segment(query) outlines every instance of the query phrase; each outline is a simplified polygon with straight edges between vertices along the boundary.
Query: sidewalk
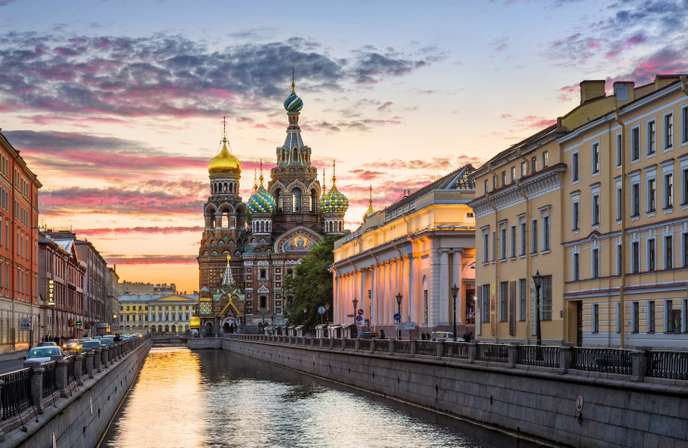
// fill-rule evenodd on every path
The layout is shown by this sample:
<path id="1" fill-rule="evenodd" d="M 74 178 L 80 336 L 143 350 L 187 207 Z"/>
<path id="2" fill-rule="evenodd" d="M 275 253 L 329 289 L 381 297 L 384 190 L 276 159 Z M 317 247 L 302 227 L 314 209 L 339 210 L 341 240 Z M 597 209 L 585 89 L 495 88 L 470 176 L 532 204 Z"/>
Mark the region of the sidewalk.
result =
<path id="1" fill-rule="evenodd" d="M 5 353 L 0 354 L 0 373 L 4 373 L 18 369 L 23 367 L 24 358 L 26 354 L 26 350 L 20 350 L 20 351 Z"/>

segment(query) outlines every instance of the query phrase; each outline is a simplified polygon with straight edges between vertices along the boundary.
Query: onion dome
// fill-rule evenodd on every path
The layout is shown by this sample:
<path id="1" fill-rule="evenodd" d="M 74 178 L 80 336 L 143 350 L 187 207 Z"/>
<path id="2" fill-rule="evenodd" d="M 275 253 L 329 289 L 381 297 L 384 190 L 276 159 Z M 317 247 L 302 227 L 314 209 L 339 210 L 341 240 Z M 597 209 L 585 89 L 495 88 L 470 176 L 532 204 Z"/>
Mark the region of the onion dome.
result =
<path id="1" fill-rule="evenodd" d="M 303 107 L 303 102 L 299 96 L 295 92 L 295 87 L 294 74 L 292 74 L 291 92 L 284 102 L 284 107 L 288 113 L 296 113 L 300 112 Z"/>
<path id="2" fill-rule="evenodd" d="M 332 182 L 332 185 L 329 191 L 326 192 L 321 198 L 320 204 L 321 210 L 324 214 L 342 215 L 346 213 L 349 203 L 348 198 L 343 193 L 339 192 L 336 186 L 336 177 L 333 173 Z M 334 173 L 334 165 L 333 167 L 333 171 Z"/>
<path id="3" fill-rule="evenodd" d="M 222 147 L 218 154 L 211 159 L 208 165 L 208 170 L 210 174 L 233 174 L 239 176 L 241 172 L 241 168 L 239 160 L 230 152 L 228 140 L 226 134 L 226 127 L 225 129 L 222 141 Z"/>
<path id="4" fill-rule="evenodd" d="M 260 185 L 251 196 L 248 201 L 247 206 L 252 214 L 272 214 L 272 213 L 276 207 L 276 203 L 274 197 L 264 188 L 263 181 L 263 177 L 261 174 L 260 179 Z"/>

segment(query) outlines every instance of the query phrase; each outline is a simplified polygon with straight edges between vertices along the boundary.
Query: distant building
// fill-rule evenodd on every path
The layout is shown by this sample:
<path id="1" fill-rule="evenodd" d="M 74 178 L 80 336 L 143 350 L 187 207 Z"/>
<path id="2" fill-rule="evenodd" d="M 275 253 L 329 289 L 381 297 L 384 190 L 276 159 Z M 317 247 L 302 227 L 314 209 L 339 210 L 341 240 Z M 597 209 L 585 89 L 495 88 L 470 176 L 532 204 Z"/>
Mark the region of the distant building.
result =
<path id="1" fill-rule="evenodd" d="M 133 282 L 124 280 L 118 286 L 118 295 L 133 295 L 156 294 L 167 294 L 172 295 L 177 293 L 176 284 L 172 283 L 169 284 L 165 283 L 155 283 Z"/>
<path id="2" fill-rule="evenodd" d="M 39 315 L 38 296 L 38 190 L 42 185 L 15 148 L 11 144 L 0 131 L 0 353 L 25 348 L 37 333 Z"/>
<path id="3" fill-rule="evenodd" d="M 39 279 L 38 283 L 40 315 L 38 320 L 39 324 L 36 333 L 37 340 L 74 338 L 82 335 L 86 318 L 83 291 L 83 285 L 85 274 L 85 265 L 79 261 L 73 241 L 66 240 L 54 241 L 48 236 L 41 233 L 39 239 Z"/>
<path id="4" fill-rule="evenodd" d="M 118 298 L 120 313 L 120 319 L 119 328 L 122 333 L 184 334 L 190 330 L 190 320 L 199 302 L 197 294 L 184 295 L 144 294 L 136 295 L 123 295 Z"/>
<path id="5" fill-rule="evenodd" d="M 333 270 L 333 319 L 335 325 L 346 327 L 353 325 L 355 315 L 359 329 L 382 330 L 389 336 L 396 335 L 400 328 L 403 336 L 417 336 L 434 331 L 452 331 L 454 319 L 452 287 L 457 286 L 456 319 L 459 336 L 473 332 L 474 314 L 475 278 L 474 221 L 473 211 L 468 204 L 474 195 L 473 166 L 467 165 L 405 197 L 381 211 L 374 212 L 371 205 L 360 228 L 335 242 Z M 398 325 L 394 318 L 398 312 L 400 320 Z M 397 304 L 397 294 L 402 300 Z"/>
<path id="6" fill-rule="evenodd" d="M 119 315 L 119 303 L 117 299 L 119 292 L 119 276 L 116 271 L 116 267 L 109 267 L 108 265 L 106 272 L 106 294 L 105 311 L 107 319 L 110 325 L 110 330 L 113 334 L 118 331 Z"/>

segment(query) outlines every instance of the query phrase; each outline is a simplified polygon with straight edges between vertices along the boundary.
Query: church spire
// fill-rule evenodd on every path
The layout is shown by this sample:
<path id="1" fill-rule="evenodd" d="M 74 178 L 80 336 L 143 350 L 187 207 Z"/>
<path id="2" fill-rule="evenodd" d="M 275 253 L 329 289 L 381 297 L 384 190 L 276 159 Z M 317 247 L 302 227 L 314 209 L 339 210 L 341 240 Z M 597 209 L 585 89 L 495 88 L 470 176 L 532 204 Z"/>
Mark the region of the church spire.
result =
<path id="1" fill-rule="evenodd" d="M 225 271 L 223 277 L 222 286 L 225 287 L 232 287 L 234 284 L 231 267 L 230 264 L 231 259 L 231 255 L 227 255 L 227 262 Z"/>

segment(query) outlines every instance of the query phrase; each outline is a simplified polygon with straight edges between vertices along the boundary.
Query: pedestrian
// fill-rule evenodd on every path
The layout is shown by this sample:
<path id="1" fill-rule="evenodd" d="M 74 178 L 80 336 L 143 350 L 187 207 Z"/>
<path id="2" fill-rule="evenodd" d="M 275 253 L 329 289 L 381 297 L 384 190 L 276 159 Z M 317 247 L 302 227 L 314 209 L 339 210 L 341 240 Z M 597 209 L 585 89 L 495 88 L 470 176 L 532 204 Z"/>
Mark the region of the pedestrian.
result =
<path id="1" fill-rule="evenodd" d="M 380 339 L 385 339 L 385 333 L 384 329 L 381 329 L 380 332 Z"/>

